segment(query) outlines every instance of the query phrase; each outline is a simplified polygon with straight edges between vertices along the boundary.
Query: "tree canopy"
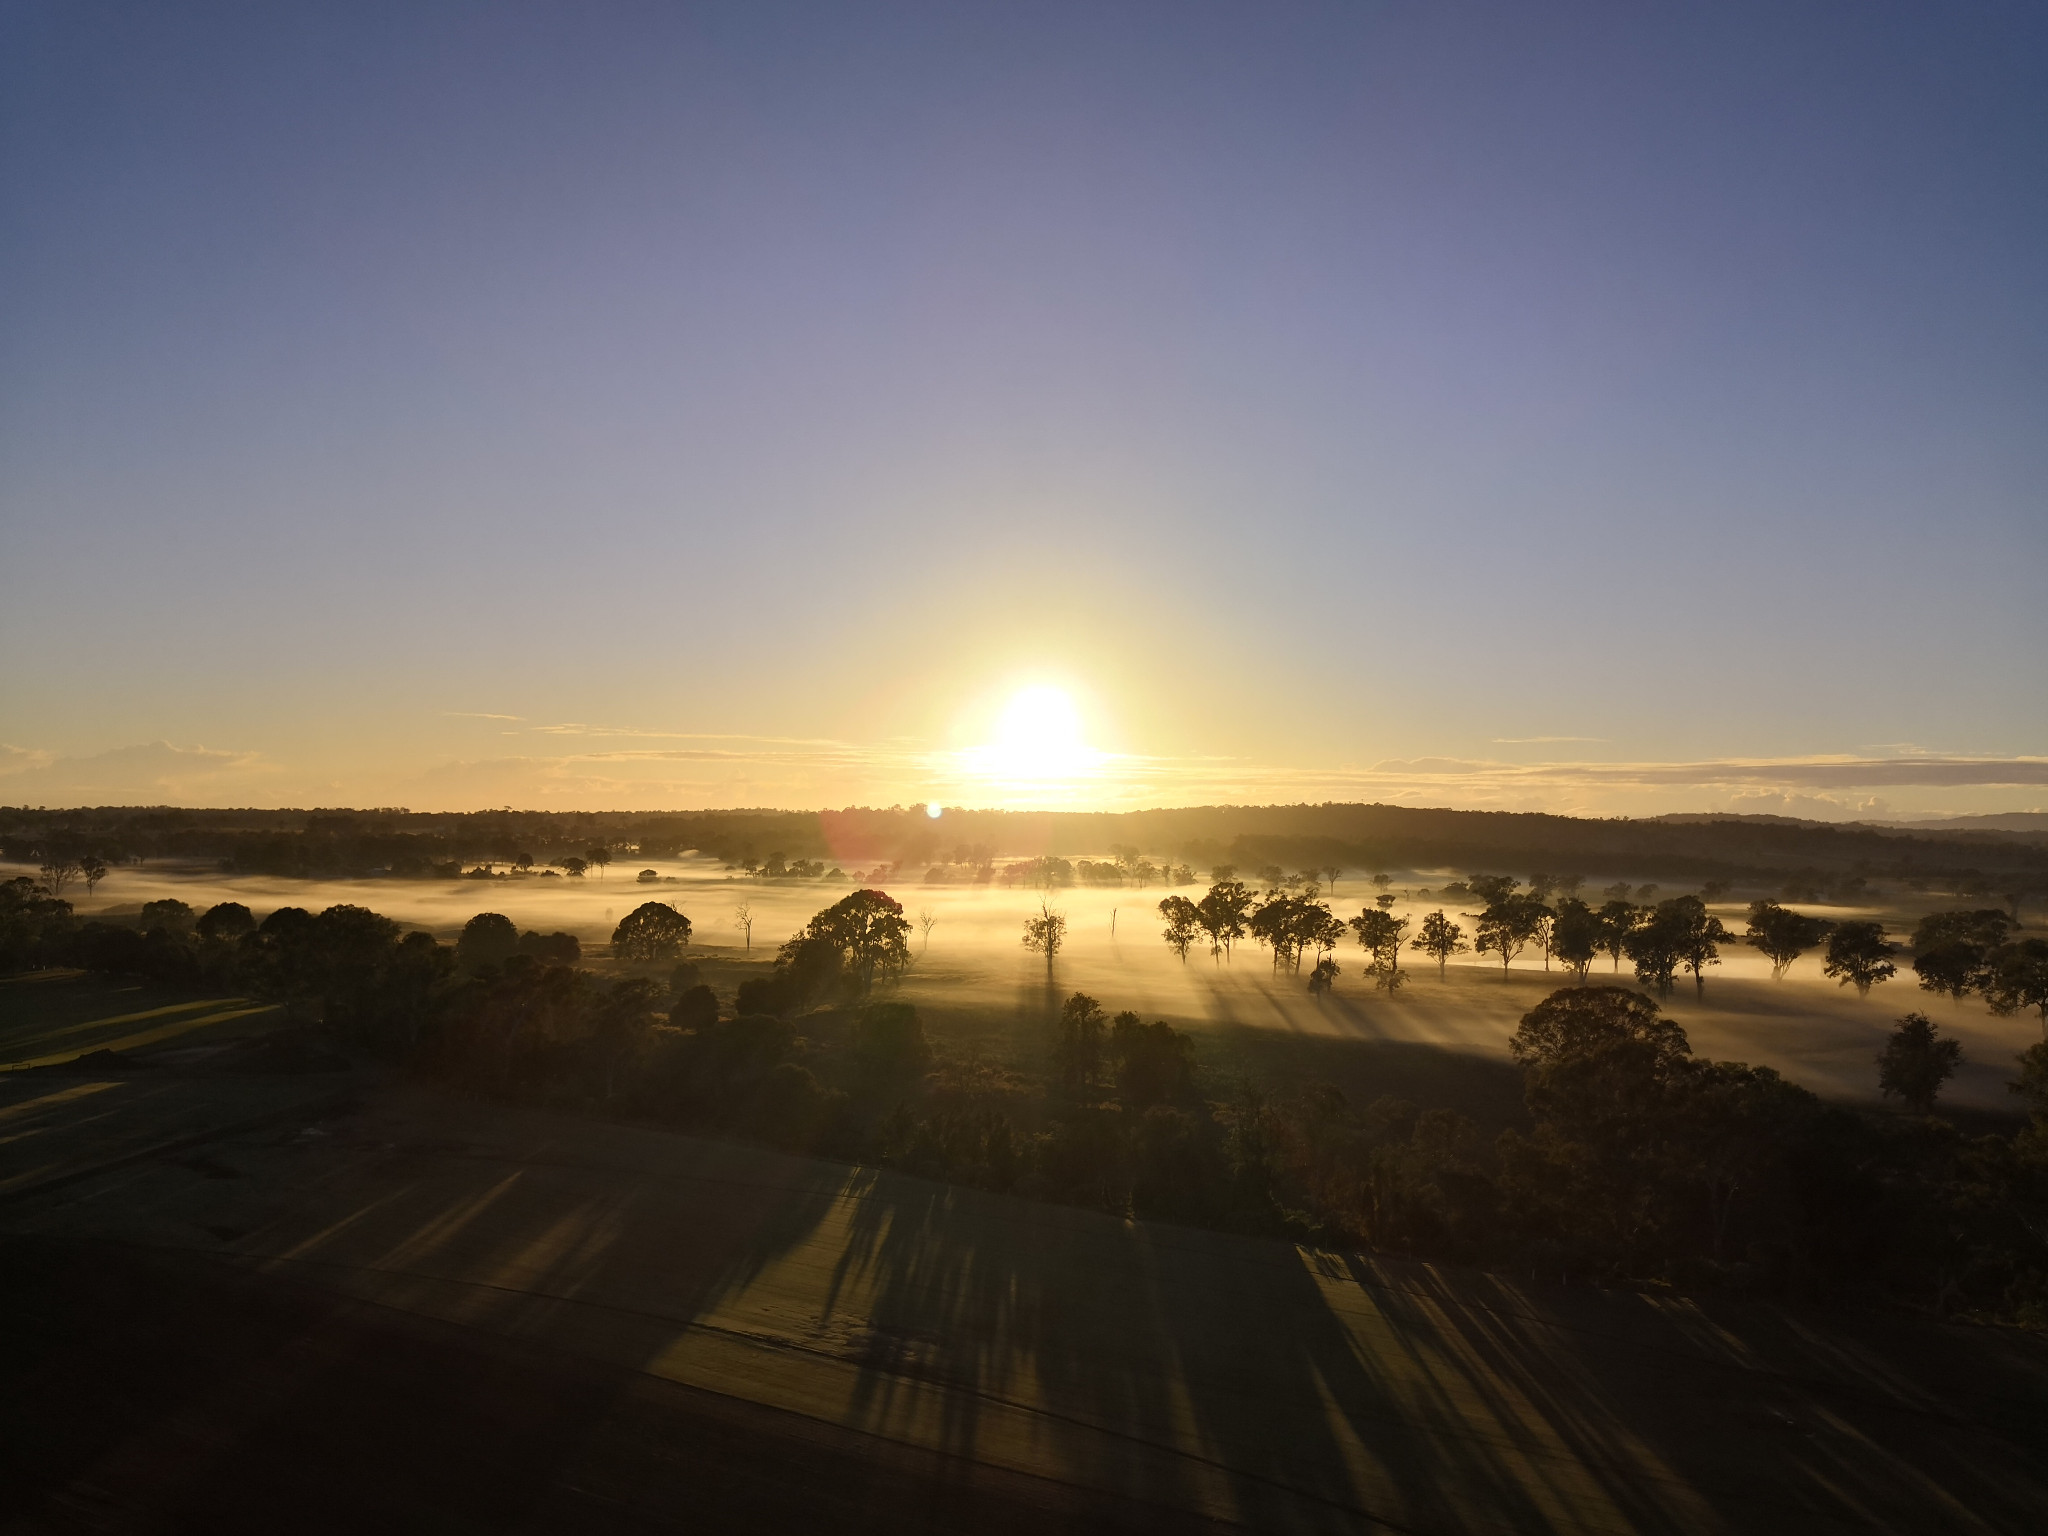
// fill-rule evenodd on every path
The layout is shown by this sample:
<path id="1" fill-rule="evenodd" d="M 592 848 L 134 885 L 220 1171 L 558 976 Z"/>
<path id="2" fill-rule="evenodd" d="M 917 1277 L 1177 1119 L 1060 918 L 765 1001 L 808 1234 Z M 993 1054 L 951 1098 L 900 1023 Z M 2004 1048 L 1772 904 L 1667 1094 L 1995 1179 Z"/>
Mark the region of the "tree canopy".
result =
<path id="1" fill-rule="evenodd" d="M 839 956 L 853 984 L 862 994 L 870 989 L 878 974 L 895 974 L 910 962 L 908 939 L 912 928 L 901 904 L 879 889 L 858 889 L 815 915 L 800 934 L 783 947 L 794 961 L 797 948 L 807 942 L 828 947 Z"/>
<path id="2" fill-rule="evenodd" d="M 676 959 L 691 940 L 692 926 L 689 918 L 668 903 L 649 901 L 638 906 L 619 922 L 612 935 L 612 952 L 616 957 L 633 961 L 655 961 Z"/>
<path id="3" fill-rule="evenodd" d="M 1792 964 L 1823 941 L 1832 927 L 1827 921 L 1794 911 L 1768 899 L 1751 902 L 1743 941 L 1763 954 L 1771 961 L 1773 979 L 1782 979 Z"/>

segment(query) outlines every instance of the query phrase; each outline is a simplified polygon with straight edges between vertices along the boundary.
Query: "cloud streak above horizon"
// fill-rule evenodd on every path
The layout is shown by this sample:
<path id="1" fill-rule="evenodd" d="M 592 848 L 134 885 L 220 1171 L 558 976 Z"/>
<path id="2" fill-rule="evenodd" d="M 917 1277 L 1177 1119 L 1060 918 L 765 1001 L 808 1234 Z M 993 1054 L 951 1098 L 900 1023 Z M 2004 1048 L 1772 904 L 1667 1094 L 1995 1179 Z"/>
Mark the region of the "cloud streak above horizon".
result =
<path id="1" fill-rule="evenodd" d="M 878 745 L 705 735 L 730 745 L 644 746 L 447 759 L 397 782 L 314 780 L 260 754 L 150 743 L 77 758 L 10 746 L 0 752 L 0 801 L 11 803 L 331 805 L 405 804 L 417 809 L 463 810 L 510 804 L 554 808 L 776 806 L 796 808 L 931 801 L 962 806 L 1127 809 L 1147 805 L 1377 800 L 1397 803 L 1617 816 L 1695 810 L 1752 810 L 1835 819 L 2011 809 L 2011 791 L 2048 790 L 2048 758 L 1921 754 L 1612 762 L 1583 760 L 1525 763 L 1449 758 L 1387 759 L 1363 767 L 1295 768 L 1236 759 L 1096 754 L 1087 773 L 1061 782 L 1010 782 L 978 769 L 972 755 L 907 742 Z M 1987 790 L 2002 795 L 1994 807 L 1977 796 Z"/>

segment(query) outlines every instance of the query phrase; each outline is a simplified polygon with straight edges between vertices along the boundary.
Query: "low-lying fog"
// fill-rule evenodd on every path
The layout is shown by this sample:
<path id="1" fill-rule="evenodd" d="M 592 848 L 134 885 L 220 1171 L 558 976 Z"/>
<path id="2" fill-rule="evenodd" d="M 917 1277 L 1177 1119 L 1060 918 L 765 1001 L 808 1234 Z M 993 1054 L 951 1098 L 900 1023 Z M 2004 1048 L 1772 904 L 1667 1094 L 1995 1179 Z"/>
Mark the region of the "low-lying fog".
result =
<path id="1" fill-rule="evenodd" d="M 1363 978 L 1363 953 L 1351 944 L 1337 953 L 1343 972 L 1333 996 L 1320 1004 L 1306 991 L 1306 973 L 1274 972 L 1267 952 L 1245 940 L 1227 965 L 1194 951 L 1184 965 L 1162 943 L 1156 906 L 1166 889 L 1067 888 L 1049 893 L 997 885 L 927 885 L 914 876 L 880 881 L 912 917 L 935 916 L 929 935 L 913 930 L 904 995 L 954 1014 L 982 1008 L 1012 1019 L 1047 1009 L 1046 964 L 1021 947 L 1022 922 L 1046 899 L 1069 919 L 1068 942 L 1054 969 L 1055 992 L 1089 991 L 1113 1011 L 1128 1007 L 1191 1029 L 1238 1025 L 1365 1039 L 1411 1041 L 1501 1057 L 1520 1014 L 1568 978 L 1530 951 L 1504 977 L 1496 959 L 1468 954 L 1451 960 L 1445 980 L 1420 953 L 1405 986 L 1391 996 Z M 652 859 L 622 856 L 604 876 L 531 875 L 492 880 L 429 881 L 393 878 L 312 881 L 228 876 L 156 865 L 119 867 L 88 898 L 81 883 L 65 890 L 81 916 L 135 914 L 145 901 L 174 896 L 199 910 L 224 899 L 245 903 L 261 918 L 276 907 L 357 903 L 450 941 L 477 911 L 503 912 L 523 929 L 575 932 L 597 965 L 614 923 L 643 900 L 669 901 L 691 918 L 695 948 L 739 959 L 745 946 L 734 909 L 744 901 L 753 911 L 752 955 L 763 962 L 815 912 L 854 888 L 853 880 L 757 880 L 704 858 Z M 1779 983 L 1763 957 L 1739 942 L 1727 945 L 1700 1001 L 1684 976 L 1666 1006 L 1701 1055 L 1767 1065 L 1825 1095 L 1863 1099 L 1875 1097 L 1875 1057 L 1895 1020 L 1910 1009 L 1925 1013 L 1963 1042 L 1966 1062 L 1943 1096 L 1948 1104 L 2010 1114 L 2013 1057 L 2040 1036 L 2032 1014 L 1999 1019 L 1974 998 L 1958 1002 L 1920 990 L 1901 956 L 1901 974 L 1863 999 L 1822 977 L 1819 953 L 1804 956 Z M 1901 939 L 1922 913 L 1949 903 L 1917 896 L 1868 908 L 1812 907 L 1829 918 L 1875 918 Z M 1471 933 L 1462 903 L 1418 900 L 1415 893 L 1458 877 L 1447 871 L 1396 874 L 1397 913 L 1416 921 L 1441 905 Z M 1364 878 L 1347 876 L 1326 897 L 1341 917 L 1355 914 L 1374 894 Z M 1745 897 L 1713 907 L 1731 931 L 1743 931 Z M 1591 978 L 1634 984 L 1626 962 L 1617 978 L 1603 955 Z M 639 884 L 637 873 L 652 868 L 658 880 Z"/>

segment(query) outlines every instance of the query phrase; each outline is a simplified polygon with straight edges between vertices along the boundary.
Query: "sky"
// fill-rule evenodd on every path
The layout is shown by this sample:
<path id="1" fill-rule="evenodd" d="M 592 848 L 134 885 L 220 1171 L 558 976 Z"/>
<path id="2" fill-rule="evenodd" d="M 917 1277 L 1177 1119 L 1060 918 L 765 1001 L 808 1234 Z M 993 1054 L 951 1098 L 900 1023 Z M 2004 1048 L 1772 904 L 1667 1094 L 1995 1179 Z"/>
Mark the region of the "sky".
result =
<path id="1" fill-rule="evenodd" d="M 1738 809 L 1835 818 L 2048 810 L 2048 10 L 2032 4 L 885 4 L 0 4 L 0 803 L 682 807 L 1369 800 L 1618 814 Z M 1062 699 L 1052 751 L 1016 739 L 1018 694 Z"/>

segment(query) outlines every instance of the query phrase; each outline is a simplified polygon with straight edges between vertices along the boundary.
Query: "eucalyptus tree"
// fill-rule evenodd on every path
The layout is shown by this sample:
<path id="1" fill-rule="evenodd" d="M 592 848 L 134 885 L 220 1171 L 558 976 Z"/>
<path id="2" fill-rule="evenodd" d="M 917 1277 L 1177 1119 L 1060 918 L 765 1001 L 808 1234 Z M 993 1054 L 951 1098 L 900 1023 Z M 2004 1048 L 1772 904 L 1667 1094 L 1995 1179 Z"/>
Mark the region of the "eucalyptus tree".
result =
<path id="1" fill-rule="evenodd" d="M 1468 952 L 1470 947 L 1465 941 L 1462 927 L 1448 918 L 1440 908 L 1424 917 L 1417 935 L 1410 943 L 1410 947 L 1421 951 L 1438 961 L 1441 981 L 1445 978 L 1447 962 L 1452 955 Z"/>
<path id="2" fill-rule="evenodd" d="M 1599 926 L 1598 947 L 1612 956 L 1612 969 L 1617 972 L 1625 951 L 1628 935 L 1642 918 L 1642 911 L 1625 899 L 1612 897 L 1594 914 Z M 1622 889 L 1629 888 L 1623 882 Z"/>
<path id="3" fill-rule="evenodd" d="M 1409 921 L 1377 908 L 1367 908 L 1349 922 L 1358 942 L 1372 956 L 1366 971 L 1382 987 L 1392 991 L 1400 985 L 1399 954 Z"/>
<path id="4" fill-rule="evenodd" d="M 1831 926 L 1826 920 L 1799 913 L 1766 898 L 1751 902 L 1743 941 L 1771 960 L 1773 980 L 1782 979 L 1793 962 L 1825 940 Z"/>
<path id="5" fill-rule="evenodd" d="M 1685 895 L 1662 904 L 1658 911 L 1669 910 L 1681 964 L 1695 977 L 1696 996 L 1703 997 L 1705 967 L 1719 964 L 1719 943 L 1732 937 L 1720 920 L 1709 912 L 1704 902 L 1697 896 Z"/>
<path id="6" fill-rule="evenodd" d="M 1042 900 L 1040 914 L 1026 919 L 1022 939 L 1023 947 L 1034 953 L 1041 953 L 1045 956 L 1049 978 L 1052 973 L 1056 956 L 1065 943 L 1068 923 L 1064 914 L 1053 910 Z"/>
<path id="7" fill-rule="evenodd" d="M 1669 996 L 1678 969 L 1683 959 L 1683 926 L 1665 904 L 1647 914 L 1630 929 L 1624 940 L 1624 951 L 1632 963 L 1639 983 L 1655 990 L 1660 998 Z"/>
<path id="8" fill-rule="evenodd" d="M 1189 949 L 1204 930 L 1203 917 L 1196 904 L 1184 896 L 1172 895 L 1158 903 L 1158 910 L 1165 920 L 1164 937 L 1167 944 L 1184 963 Z"/>
<path id="9" fill-rule="evenodd" d="M 1536 937 L 1549 916 L 1548 909 L 1531 896 L 1514 894 L 1512 887 L 1518 883 L 1506 877 L 1499 877 L 1488 886 L 1499 893 L 1478 916 L 1475 937 L 1476 947 L 1479 953 L 1498 953 L 1505 975 L 1514 958 Z M 1502 889 L 1499 881 L 1506 881 L 1508 889 Z M 1473 882 L 1476 891 L 1480 882 Z"/>
<path id="10" fill-rule="evenodd" d="M 1897 952 L 1897 946 L 1888 940 L 1881 924 L 1873 921 L 1857 921 L 1838 924 L 1829 937 L 1823 973 L 1841 984 L 1855 986 L 1860 997 L 1867 997 L 1872 986 L 1889 979 L 1896 974 L 1896 967 L 1888 957 Z"/>
<path id="11" fill-rule="evenodd" d="M 1941 1086 L 1953 1075 L 1962 1058 L 1961 1043 L 1952 1038 L 1939 1038 L 1937 1026 L 1924 1015 L 1914 1011 L 1901 1018 L 1878 1059 L 1879 1085 L 1885 1097 L 1899 1096 L 1909 1111 L 1920 1116 L 1930 1114 Z"/>
<path id="12" fill-rule="evenodd" d="M 1232 878 L 1218 879 L 1197 905 L 1203 930 L 1210 940 L 1212 953 L 1228 958 L 1236 941 L 1244 937 L 1247 931 L 1247 919 L 1256 898 L 1243 883 Z"/>
<path id="13" fill-rule="evenodd" d="M 912 927 L 901 904 L 881 890 L 859 889 L 815 915 L 790 945 L 821 942 L 838 951 L 852 980 L 863 993 L 869 989 L 878 973 L 900 974 L 910 961 L 907 939 Z"/>
<path id="14" fill-rule="evenodd" d="M 1912 937 L 1913 967 L 1923 990 L 1949 993 L 1956 1000 L 1984 986 L 1991 975 L 1990 956 L 2004 945 L 2013 922 L 2004 910 L 1995 909 L 1933 913 L 1920 920 Z"/>
<path id="15" fill-rule="evenodd" d="M 2048 940 L 2032 937 L 2003 945 L 1989 957 L 1988 973 L 1982 989 L 1992 1013 L 2009 1015 L 2030 1007 L 2038 1011 L 2042 1024 L 2044 1039 L 2048 1039 Z"/>
<path id="16" fill-rule="evenodd" d="M 1588 970 L 1601 945 L 1602 928 L 1598 917 L 1584 902 L 1572 896 L 1566 896 L 1558 902 L 1551 924 L 1550 949 L 1582 986 L 1585 982 Z"/>

